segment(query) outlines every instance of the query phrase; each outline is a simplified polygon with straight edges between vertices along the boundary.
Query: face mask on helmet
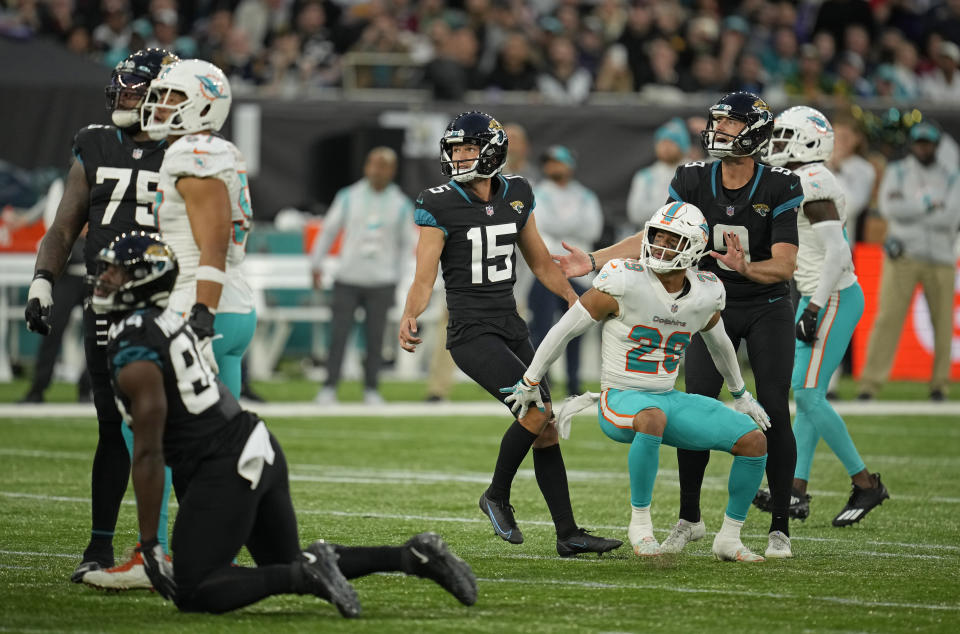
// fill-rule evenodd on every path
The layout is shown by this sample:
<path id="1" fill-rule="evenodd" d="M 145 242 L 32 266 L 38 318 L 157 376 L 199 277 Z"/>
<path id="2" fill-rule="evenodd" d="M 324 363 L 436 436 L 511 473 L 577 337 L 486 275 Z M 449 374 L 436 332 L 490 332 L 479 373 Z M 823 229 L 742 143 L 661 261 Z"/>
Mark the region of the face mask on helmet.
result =
<path id="1" fill-rule="evenodd" d="M 763 151 L 768 144 L 773 127 L 773 116 L 765 102 L 755 95 L 746 91 L 728 94 L 710 109 L 707 127 L 701 134 L 701 141 L 704 148 L 711 156 L 716 158 L 753 156 Z M 720 123 L 725 120 L 741 122 L 743 128 L 734 133 L 728 130 L 729 123 Z"/>
<path id="2" fill-rule="evenodd" d="M 140 110 L 152 80 L 158 75 L 162 67 L 180 60 L 177 56 L 162 49 L 152 48 L 136 52 L 117 64 L 111 75 L 111 80 L 105 91 L 107 109 L 111 112 L 111 120 L 118 128 L 129 128 L 140 123 Z"/>
<path id="3" fill-rule="evenodd" d="M 764 155 L 764 161 L 776 166 L 782 166 L 791 163 L 809 163 L 827 161 L 832 154 L 834 143 L 834 133 L 828 119 L 818 110 L 805 106 L 796 106 L 785 111 L 775 118 L 773 135 Z"/>
<path id="4" fill-rule="evenodd" d="M 672 202 L 660 208 L 645 225 L 642 249 L 642 262 L 657 273 L 665 273 L 670 271 L 689 268 L 695 265 L 706 251 L 709 229 L 704 217 L 698 208 L 688 203 Z"/>
<path id="5" fill-rule="evenodd" d="M 97 273 L 93 280 L 92 309 L 99 314 L 124 312 L 152 306 L 165 307 L 178 275 L 178 263 L 172 250 L 155 234 L 139 231 L 122 234 L 97 255 Z"/>
<path id="6" fill-rule="evenodd" d="M 478 178 L 491 178 L 500 172 L 505 164 L 508 145 L 508 139 L 500 123 L 487 114 L 475 111 L 458 115 L 447 128 L 440 142 L 441 152 L 441 173 L 458 182 L 466 182 Z M 469 158 L 458 158 L 462 154 L 453 149 L 458 146 L 462 148 L 475 147 L 475 151 L 469 153 Z"/>
<path id="7" fill-rule="evenodd" d="M 170 135 L 183 135 L 206 131 L 220 131 L 229 113 L 232 97 L 228 80 L 221 70 L 213 64 L 200 60 L 184 60 L 165 68 L 151 84 L 146 100 L 141 109 L 141 128 L 148 133 L 152 139 L 158 140 Z"/>

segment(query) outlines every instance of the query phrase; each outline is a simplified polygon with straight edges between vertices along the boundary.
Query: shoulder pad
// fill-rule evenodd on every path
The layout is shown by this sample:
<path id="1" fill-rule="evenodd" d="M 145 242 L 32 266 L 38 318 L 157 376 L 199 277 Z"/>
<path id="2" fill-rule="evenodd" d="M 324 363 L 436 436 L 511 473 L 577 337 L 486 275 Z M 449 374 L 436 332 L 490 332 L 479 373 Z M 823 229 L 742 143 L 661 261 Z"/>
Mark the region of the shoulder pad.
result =
<path id="1" fill-rule="evenodd" d="M 191 135 L 179 139 L 168 149 L 164 158 L 163 170 L 174 176 L 186 176 L 209 177 L 225 171 L 238 169 L 238 152 L 230 142 L 217 137 L 202 135 Z"/>
<path id="2" fill-rule="evenodd" d="M 623 296 L 627 287 L 629 276 L 633 273 L 641 273 L 645 268 L 637 260 L 615 259 L 610 261 L 602 268 L 593 281 L 594 288 L 607 294 L 618 298 Z"/>

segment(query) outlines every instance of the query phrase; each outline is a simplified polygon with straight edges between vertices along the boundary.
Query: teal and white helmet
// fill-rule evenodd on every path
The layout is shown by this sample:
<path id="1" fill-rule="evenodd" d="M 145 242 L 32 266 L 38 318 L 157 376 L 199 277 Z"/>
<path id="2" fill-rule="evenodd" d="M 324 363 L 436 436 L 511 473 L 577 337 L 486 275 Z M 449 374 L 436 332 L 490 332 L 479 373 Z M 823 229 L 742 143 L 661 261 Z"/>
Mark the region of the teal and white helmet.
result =
<path id="1" fill-rule="evenodd" d="M 703 214 L 698 207 L 689 203 L 672 201 L 657 210 L 645 225 L 643 238 L 641 262 L 656 272 L 663 273 L 673 270 L 690 268 L 696 265 L 707 249 L 709 236 L 709 226 Z M 654 245 L 655 235 L 661 231 L 669 232 L 681 237 L 674 249 Z M 654 248 L 660 255 L 654 255 Z"/>
<path id="2" fill-rule="evenodd" d="M 172 134 L 189 134 L 204 131 L 217 131 L 221 129 L 229 113 L 232 100 L 232 92 L 228 80 L 220 68 L 208 62 L 197 59 L 186 59 L 165 67 L 151 83 L 147 98 L 141 109 L 141 128 L 157 140 Z M 171 93 L 183 93 L 187 99 L 175 104 L 168 104 Z"/>
<path id="3" fill-rule="evenodd" d="M 831 156 L 834 145 L 834 131 L 827 117 L 816 109 L 806 106 L 794 106 L 775 117 L 773 134 L 763 156 L 763 161 L 777 167 L 792 163 L 809 163 L 826 161 Z"/>

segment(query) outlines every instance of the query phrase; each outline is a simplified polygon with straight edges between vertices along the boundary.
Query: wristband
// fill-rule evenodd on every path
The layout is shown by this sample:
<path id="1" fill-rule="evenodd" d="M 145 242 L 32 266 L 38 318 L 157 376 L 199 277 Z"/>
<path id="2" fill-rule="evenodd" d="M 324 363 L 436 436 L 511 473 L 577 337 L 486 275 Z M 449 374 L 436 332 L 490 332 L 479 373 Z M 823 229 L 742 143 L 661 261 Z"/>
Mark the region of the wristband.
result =
<path id="1" fill-rule="evenodd" d="M 743 396 L 743 395 L 746 391 L 746 387 L 745 385 L 738 390 L 736 390 L 730 389 L 729 391 L 734 398 L 739 398 Z"/>
<path id="2" fill-rule="evenodd" d="M 591 253 L 587 253 L 591 263 L 591 272 L 596 271 L 596 262 L 593 254 Z"/>
<path id="3" fill-rule="evenodd" d="M 51 271 L 44 269 L 36 269 L 33 279 L 42 279 L 46 280 L 52 284 L 55 280 L 55 277 Z"/>
<path id="4" fill-rule="evenodd" d="M 224 285 L 226 281 L 226 272 L 209 265 L 202 265 L 197 268 L 196 275 L 197 281 L 203 280 Z"/>

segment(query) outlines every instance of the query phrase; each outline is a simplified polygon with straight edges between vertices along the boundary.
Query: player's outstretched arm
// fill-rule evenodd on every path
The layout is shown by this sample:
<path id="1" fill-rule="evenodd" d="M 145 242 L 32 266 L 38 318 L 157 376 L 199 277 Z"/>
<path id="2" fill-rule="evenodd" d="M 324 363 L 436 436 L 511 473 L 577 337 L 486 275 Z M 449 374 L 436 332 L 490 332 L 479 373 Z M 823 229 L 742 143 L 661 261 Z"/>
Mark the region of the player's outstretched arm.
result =
<path id="1" fill-rule="evenodd" d="M 532 361 L 519 382 L 515 385 L 501 388 L 501 393 L 510 394 L 504 400 L 519 419 L 523 418 L 531 404 L 543 409 L 543 404 L 540 398 L 539 384 L 543 376 L 564 350 L 570 341 L 586 332 L 590 327 L 612 315 L 616 315 L 619 309 L 616 299 L 604 292 L 591 288 L 573 305 L 549 331 L 539 346 Z"/>
<path id="2" fill-rule="evenodd" d="M 588 253 L 563 241 L 562 246 L 570 253 L 566 254 L 551 254 L 552 258 L 561 268 L 567 277 L 578 277 L 595 270 L 599 270 L 610 260 L 621 258 L 639 258 L 642 254 L 642 234 L 638 233 L 608 247 Z"/>
<path id="3" fill-rule="evenodd" d="M 558 296 L 563 298 L 568 302 L 568 306 L 572 306 L 577 300 L 578 296 L 568 281 L 567 277 L 554 261 L 543 241 L 536 226 L 535 216 L 531 214 L 519 235 L 518 245 L 525 260 L 536 277 L 545 287 Z"/>
<path id="4" fill-rule="evenodd" d="M 224 182 L 216 178 L 181 177 L 176 186 L 184 201 L 194 240 L 200 252 L 200 256 L 197 277 L 196 302 L 214 310 L 217 308 L 225 279 L 227 253 L 231 237 L 231 210 L 232 206 L 227 188 Z"/>
<path id="5" fill-rule="evenodd" d="M 117 387 L 130 400 L 131 427 L 134 433 L 134 443 L 131 474 L 136 495 L 140 533 L 145 543 L 156 539 L 164 485 L 164 461 L 162 441 L 167 413 L 167 405 L 161 368 L 151 361 L 135 361 L 123 367 L 117 375 Z"/>
<path id="6" fill-rule="evenodd" d="M 729 391 L 734 397 L 734 406 L 737 411 L 749 415 L 762 431 L 770 428 L 770 419 L 762 407 L 746 389 L 738 363 L 735 349 L 724 328 L 719 310 L 700 332 L 717 369 L 725 379 Z"/>
<path id="7" fill-rule="evenodd" d="M 399 342 L 404 350 L 412 353 L 423 340 L 418 335 L 417 319 L 428 306 L 436 278 L 441 255 L 445 242 L 445 234 L 443 230 L 435 227 L 422 226 L 416 252 L 416 268 L 413 281 L 408 292 L 399 326 Z"/>

